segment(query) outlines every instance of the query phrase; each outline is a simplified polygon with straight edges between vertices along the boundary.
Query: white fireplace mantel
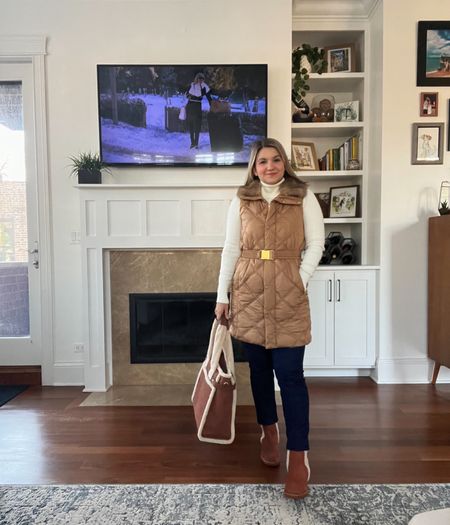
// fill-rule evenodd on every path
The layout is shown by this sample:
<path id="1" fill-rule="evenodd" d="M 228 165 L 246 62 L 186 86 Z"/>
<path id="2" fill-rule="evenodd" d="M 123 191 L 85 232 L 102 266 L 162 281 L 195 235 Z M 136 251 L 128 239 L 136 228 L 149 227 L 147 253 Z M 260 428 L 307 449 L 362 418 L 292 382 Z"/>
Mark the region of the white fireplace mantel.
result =
<path id="1" fill-rule="evenodd" d="M 80 190 L 83 305 L 83 332 L 85 344 L 84 375 L 85 392 L 106 391 L 112 384 L 112 362 L 109 265 L 109 249 L 195 249 L 221 247 L 224 240 L 227 208 L 236 191 L 236 185 L 211 183 L 206 186 L 202 184 L 188 184 L 176 187 L 165 184 L 141 185 L 137 184 L 129 185 L 104 184 L 75 186 Z"/>

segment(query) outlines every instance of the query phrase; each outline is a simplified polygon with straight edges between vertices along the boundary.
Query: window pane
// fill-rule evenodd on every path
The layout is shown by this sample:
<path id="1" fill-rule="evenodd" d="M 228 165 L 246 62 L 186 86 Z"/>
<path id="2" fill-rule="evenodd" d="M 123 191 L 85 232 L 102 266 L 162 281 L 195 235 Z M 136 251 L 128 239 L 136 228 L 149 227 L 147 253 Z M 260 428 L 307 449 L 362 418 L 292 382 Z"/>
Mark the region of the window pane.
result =
<path id="1" fill-rule="evenodd" d="M 28 255 L 27 250 L 28 242 L 26 196 L 26 183 L 24 137 L 22 94 L 22 87 L 21 82 L 0 82 L 0 337 L 17 337 L 29 335 L 29 297 L 28 274 Z"/>

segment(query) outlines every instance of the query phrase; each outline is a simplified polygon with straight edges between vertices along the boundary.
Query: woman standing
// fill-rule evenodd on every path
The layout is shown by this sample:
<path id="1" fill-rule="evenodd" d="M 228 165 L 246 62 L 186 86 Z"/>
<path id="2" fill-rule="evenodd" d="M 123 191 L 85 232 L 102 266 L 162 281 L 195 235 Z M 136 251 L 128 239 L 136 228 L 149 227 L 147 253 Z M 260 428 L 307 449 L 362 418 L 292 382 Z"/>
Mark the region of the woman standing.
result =
<path id="1" fill-rule="evenodd" d="M 267 466 L 278 466 L 280 462 L 278 421 L 275 397 L 273 371 L 275 371 L 280 389 L 286 426 L 288 473 L 284 492 L 287 497 L 302 498 L 308 494 L 308 483 L 310 472 L 307 456 L 309 448 L 309 397 L 303 374 L 304 347 L 311 341 L 309 304 L 306 287 L 321 258 L 324 245 L 324 229 L 322 212 L 314 194 L 296 176 L 290 165 L 282 145 L 276 140 L 267 138 L 255 143 L 251 152 L 246 183 L 238 191 L 229 208 L 225 245 L 223 249 L 215 314 L 218 320 L 224 316 L 230 320 L 230 329 L 233 336 L 242 342 L 249 361 L 251 385 L 256 409 L 257 420 L 262 430 L 260 458 Z M 231 313 L 229 309 L 227 292 L 231 289 Z"/>
<path id="2" fill-rule="evenodd" d="M 197 73 L 187 93 L 188 102 L 186 106 L 186 118 L 190 135 L 191 143 L 190 148 L 198 149 L 199 145 L 199 138 L 201 129 L 202 117 L 202 100 L 205 95 L 211 105 L 211 95 L 209 86 L 204 82 L 205 78 L 202 73 Z"/>

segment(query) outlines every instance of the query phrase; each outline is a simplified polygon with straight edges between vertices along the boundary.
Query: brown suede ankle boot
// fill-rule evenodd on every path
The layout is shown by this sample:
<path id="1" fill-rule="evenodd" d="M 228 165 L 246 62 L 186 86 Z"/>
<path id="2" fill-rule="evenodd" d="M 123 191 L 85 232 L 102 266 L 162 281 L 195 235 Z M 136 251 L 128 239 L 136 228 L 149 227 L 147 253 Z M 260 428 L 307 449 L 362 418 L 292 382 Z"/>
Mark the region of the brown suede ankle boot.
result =
<path id="1" fill-rule="evenodd" d="M 288 472 L 285 485 L 284 494 L 287 498 L 300 499 L 308 495 L 308 483 L 310 476 L 310 471 L 307 454 L 307 451 L 287 451 L 287 468 Z"/>
<path id="2" fill-rule="evenodd" d="M 279 424 L 275 423 L 271 425 L 261 425 L 262 435 L 260 439 L 261 445 L 260 458 L 263 463 L 268 466 L 275 467 L 279 466 L 280 462 L 279 441 L 279 434 L 278 425 Z"/>

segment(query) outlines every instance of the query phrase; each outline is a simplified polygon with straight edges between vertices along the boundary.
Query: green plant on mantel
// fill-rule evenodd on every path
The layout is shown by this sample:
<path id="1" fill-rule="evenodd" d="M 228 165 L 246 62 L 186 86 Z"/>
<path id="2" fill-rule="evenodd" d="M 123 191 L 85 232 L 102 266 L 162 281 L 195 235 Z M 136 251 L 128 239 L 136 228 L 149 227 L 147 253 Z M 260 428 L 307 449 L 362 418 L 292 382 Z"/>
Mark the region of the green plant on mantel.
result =
<path id="1" fill-rule="evenodd" d="M 310 87 L 307 82 L 309 79 L 309 70 L 301 66 L 302 57 L 305 56 L 308 60 L 311 66 L 311 73 L 316 73 L 321 74 L 326 72 L 328 63 L 325 59 L 325 50 L 317 47 L 314 47 L 309 44 L 304 43 L 292 51 L 292 71 L 295 75 L 293 89 L 295 93 L 301 97 L 305 96 Z"/>
<path id="2" fill-rule="evenodd" d="M 78 155 L 69 157 L 70 161 L 72 162 L 70 176 L 78 175 L 78 183 L 101 183 L 101 172 L 104 171 L 108 173 L 111 173 L 109 169 L 101 159 L 98 153 L 90 153 L 81 153 Z"/>

